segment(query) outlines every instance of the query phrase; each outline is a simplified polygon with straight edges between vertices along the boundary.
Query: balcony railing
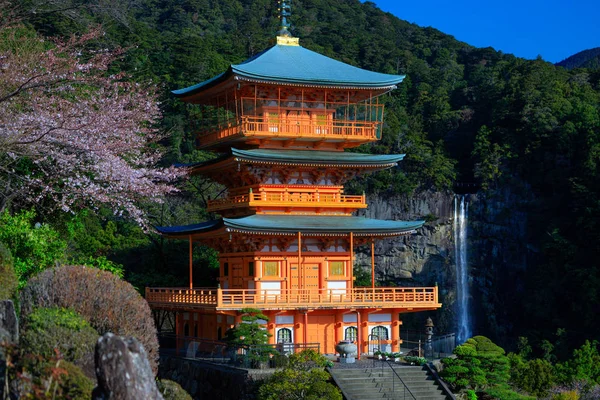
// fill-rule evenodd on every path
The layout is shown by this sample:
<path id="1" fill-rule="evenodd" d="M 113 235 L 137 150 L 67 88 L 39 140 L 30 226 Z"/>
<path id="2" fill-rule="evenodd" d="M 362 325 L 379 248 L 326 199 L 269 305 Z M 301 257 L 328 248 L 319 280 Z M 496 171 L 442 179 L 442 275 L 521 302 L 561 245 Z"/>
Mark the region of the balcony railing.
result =
<path id="1" fill-rule="evenodd" d="M 438 287 L 423 287 L 421 288 L 369 288 L 309 290 L 305 289 L 271 289 L 267 290 L 245 289 L 196 288 L 192 289 L 180 288 L 146 288 L 145 297 L 151 307 L 165 309 L 202 309 L 235 310 L 248 307 L 263 309 L 286 309 L 309 308 L 315 309 L 354 308 L 398 308 L 431 309 L 438 308 L 442 305 L 438 302 Z"/>
<path id="2" fill-rule="evenodd" d="M 207 132 L 197 134 L 196 143 L 198 147 L 205 147 L 221 141 L 246 137 L 252 137 L 260 139 L 266 139 L 273 138 L 283 140 L 326 141 L 324 140 L 341 141 L 368 142 L 377 140 L 379 122 L 337 120 L 320 122 L 311 120 L 301 121 L 292 121 L 280 119 L 271 119 L 260 116 L 245 116 L 239 121 L 232 121 L 220 127 L 215 127 Z"/>
<path id="3" fill-rule="evenodd" d="M 235 208 L 248 207 L 308 207 L 331 208 L 348 208 L 355 209 L 367 207 L 365 195 L 345 195 L 337 193 L 331 193 L 309 192 L 278 190 L 279 191 L 263 191 L 228 197 L 221 199 L 209 200 L 207 210 L 210 212 Z"/>

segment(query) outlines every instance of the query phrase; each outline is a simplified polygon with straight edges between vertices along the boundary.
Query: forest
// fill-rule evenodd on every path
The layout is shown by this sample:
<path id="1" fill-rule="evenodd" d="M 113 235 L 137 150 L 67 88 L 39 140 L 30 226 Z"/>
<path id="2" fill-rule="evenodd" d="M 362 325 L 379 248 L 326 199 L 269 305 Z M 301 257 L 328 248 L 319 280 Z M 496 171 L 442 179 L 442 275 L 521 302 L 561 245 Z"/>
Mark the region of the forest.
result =
<path id="1" fill-rule="evenodd" d="M 205 160 L 213 155 L 194 149 L 192 136 L 197 110 L 175 99 L 171 91 L 201 82 L 269 47 L 278 27 L 277 2 L 270 0 L 0 0 L 0 240 L 12 254 L 19 288 L 24 288 L 28 279 L 58 264 L 89 265 L 117 274 L 142 292 L 146 286 L 186 286 L 186 243 L 168 241 L 154 233 L 153 226 L 194 224 L 214 217 L 205 212 L 206 201 L 222 195 L 224 189 L 172 165 Z M 565 69 L 540 59 L 526 60 L 488 48 L 475 48 L 433 28 L 421 28 L 382 11 L 373 3 L 356 0 L 294 0 L 290 29 L 304 47 L 352 65 L 379 72 L 407 75 L 399 88 L 382 97 L 387 113 L 381 141 L 357 149 L 363 152 L 382 154 L 407 153 L 401 167 L 362 177 L 349 184 L 348 191 L 386 197 L 433 191 L 450 193 L 464 183 L 475 185 L 480 196 L 496 199 L 508 191 L 526 196 L 528 245 L 532 252 L 506 313 L 501 332 L 484 326 L 478 331 L 516 352 L 519 337 L 527 338 L 533 355 L 564 361 L 587 340 L 599 338 L 600 263 L 600 70 L 592 63 L 589 68 Z M 197 285 L 214 286 L 218 259 L 212 249 L 197 247 L 194 252 L 194 264 L 204 280 Z M 490 299 L 494 307 L 503 307 L 500 299 Z"/>

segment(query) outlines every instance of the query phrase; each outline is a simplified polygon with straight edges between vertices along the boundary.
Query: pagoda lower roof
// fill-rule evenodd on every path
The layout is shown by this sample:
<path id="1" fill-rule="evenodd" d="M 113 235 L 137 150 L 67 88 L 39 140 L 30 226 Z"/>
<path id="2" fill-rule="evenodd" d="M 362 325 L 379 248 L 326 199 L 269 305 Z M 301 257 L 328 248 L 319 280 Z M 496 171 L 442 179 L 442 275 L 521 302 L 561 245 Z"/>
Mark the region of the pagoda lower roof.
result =
<path id="1" fill-rule="evenodd" d="M 369 71 L 338 61 L 307 49 L 301 46 L 276 45 L 237 65 L 231 65 L 227 71 L 208 80 L 189 87 L 172 91 L 176 97 L 186 97 L 191 96 L 232 78 L 254 82 L 264 82 L 297 86 L 318 87 L 381 89 L 392 90 L 404 79 L 405 75 L 393 75 Z"/>
<path id="2" fill-rule="evenodd" d="M 358 167 L 387 168 L 395 166 L 400 161 L 404 158 L 405 154 L 379 155 L 337 151 L 303 150 L 287 150 L 257 149 L 243 150 L 232 148 L 230 153 L 214 159 L 193 164 L 180 165 L 185 167 L 198 168 L 219 163 L 229 159 L 234 161 L 254 163 L 259 164 L 311 166 L 318 167 L 332 166 L 339 167 Z"/>
<path id="3" fill-rule="evenodd" d="M 191 225 L 163 227 L 156 228 L 161 234 L 172 237 L 193 235 L 217 231 L 262 234 L 295 234 L 299 233 L 311 235 L 346 235 L 351 232 L 357 236 L 395 236 L 408 234 L 423 226 L 424 221 L 397 221 L 372 219 L 360 217 L 338 216 L 327 216 L 265 215 L 260 214 L 236 218 L 224 218 Z"/>

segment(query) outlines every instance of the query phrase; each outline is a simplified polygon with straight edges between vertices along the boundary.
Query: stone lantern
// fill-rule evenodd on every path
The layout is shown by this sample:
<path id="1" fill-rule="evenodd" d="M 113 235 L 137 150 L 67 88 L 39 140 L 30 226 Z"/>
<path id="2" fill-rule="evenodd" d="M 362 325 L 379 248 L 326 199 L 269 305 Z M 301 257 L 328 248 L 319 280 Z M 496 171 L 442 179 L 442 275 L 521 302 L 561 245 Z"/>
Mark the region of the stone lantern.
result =
<path id="1" fill-rule="evenodd" d="M 424 351 L 425 358 L 431 359 L 433 356 L 432 335 L 433 337 L 434 326 L 433 322 L 431 318 L 427 318 L 425 326 L 426 341 L 425 346 L 425 353 Z"/>

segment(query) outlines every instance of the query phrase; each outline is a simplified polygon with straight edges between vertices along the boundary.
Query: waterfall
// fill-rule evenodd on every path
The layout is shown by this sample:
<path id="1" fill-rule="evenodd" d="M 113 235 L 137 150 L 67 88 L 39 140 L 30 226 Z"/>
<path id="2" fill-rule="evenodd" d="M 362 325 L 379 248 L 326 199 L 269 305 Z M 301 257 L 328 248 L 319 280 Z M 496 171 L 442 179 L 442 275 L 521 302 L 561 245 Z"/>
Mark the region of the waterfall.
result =
<path id="1" fill-rule="evenodd" d="M 457 285 L 456 284 L 457 320 L 457 326 L 458 330 L 457 339 L 457 343 L 463 344 L 472 335 L 469 311 L 468 263 L 467 260 L 467 250 L 468 252 L 467 238 L 468 203 L 465 196 L 455 196 L 454 203 L 454 227 L 455 249 L 455 258 Z"/>

